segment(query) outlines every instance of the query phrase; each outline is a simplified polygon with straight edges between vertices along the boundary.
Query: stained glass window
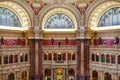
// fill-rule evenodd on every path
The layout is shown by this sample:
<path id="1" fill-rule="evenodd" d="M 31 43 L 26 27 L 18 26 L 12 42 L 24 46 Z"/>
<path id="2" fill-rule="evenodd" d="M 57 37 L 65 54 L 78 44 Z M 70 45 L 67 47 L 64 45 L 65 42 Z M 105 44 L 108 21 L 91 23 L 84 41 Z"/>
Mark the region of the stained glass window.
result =
<path id="1" fill-rule="evenodd" d="M 75 28 L 74 24 L 72 20 L 69 16 L 66 15 L 61 13 L 56 13 L 58 14 L 55 14 L 51 16 L 48 18 L 46 24 L 45 22 L 45 27 L 43 28 L 48 29 L 74 29 Z"/>
<path id="2" fill-rule="evenodd" d="M 16 14 L 12 11 L 6 8 L 2 7 L 0 7 L 0 26 L 8 26 L 17 27 L 21 27 L 21 25 L 19 19 Z"/>
<path id="3" fill-rule="evenodd" d="M 120 25 L 120 7 L 114 7 L 116 8 L 112 8 L 105 12 L 100 19 L 98 25 L 100 27 L 109 26 L 113 26 Z"/>

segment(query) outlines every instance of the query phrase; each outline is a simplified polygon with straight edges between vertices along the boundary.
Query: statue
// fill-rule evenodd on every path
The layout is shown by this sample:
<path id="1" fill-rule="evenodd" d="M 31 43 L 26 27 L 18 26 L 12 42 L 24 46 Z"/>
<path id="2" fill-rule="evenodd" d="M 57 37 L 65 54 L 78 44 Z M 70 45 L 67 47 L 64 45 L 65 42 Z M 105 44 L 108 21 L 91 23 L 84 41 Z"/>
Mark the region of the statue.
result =
<path id="1" fill-rule="evenodd" d="M 18 45 L 20 45 L 20 37 L 18 37 Z"/>
<path id="2" fill-rule="evenodd" d="M 68 38 L 67 39 L 67 36 L 65 40 L 67 45 L 69 42 Z"/>
<path id="3" fill-rule="evenodd" d="M 118 45 L 119 44 L 119 40 L 118 36 L 117 36 L 114 41 L 114 44 Z"/>
<path id="4" fill-rule="evenodd" d="M 51 42 L 53 46 L 54 43 L 54 39 L 52 37 Z"/>
<path id="5" fill-rule="evenodd" d="M 4 45 L 4 39 L 5 38 L 1 37 L 1 45 Z"/>
<path id="6" fill-rule="evenodd" d="M 100 36 L 98 40 L 100 46 L 101 44 L 102 46 L 102 40 Z"/>

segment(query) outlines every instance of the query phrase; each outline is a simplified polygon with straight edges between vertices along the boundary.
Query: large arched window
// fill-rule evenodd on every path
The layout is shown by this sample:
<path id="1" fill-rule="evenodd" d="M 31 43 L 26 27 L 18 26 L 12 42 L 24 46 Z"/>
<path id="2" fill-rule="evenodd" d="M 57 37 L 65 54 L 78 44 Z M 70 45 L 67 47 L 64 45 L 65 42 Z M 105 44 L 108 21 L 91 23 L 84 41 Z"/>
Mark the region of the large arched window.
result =
<path id="1" fill-rule="evenodd" d="M 17 27 L 21 27 L 20 21 L 17 16 L 14 12 L 6 8 L 2 7 L 0 7 L 0 26 L 8 26 Z"/>
<path id="2" fill-rule="evenodd" d="M 45 27 L 43 28 L 48 29 L 74 29 L 75 27 L 73 22 L 71 18 L 68 16 L 62 13 L 57 13 L 53 15 L 48 18 L 46 24 L 45 22 Z"/>
<path id="3" fill-rule="evenodd" d="M 120 25 L 120 7 L 117 7 L 110 9 L 103 14 L 99 21 L 98 26 L 100 27 L 109 26 L 113 26 Z"/>

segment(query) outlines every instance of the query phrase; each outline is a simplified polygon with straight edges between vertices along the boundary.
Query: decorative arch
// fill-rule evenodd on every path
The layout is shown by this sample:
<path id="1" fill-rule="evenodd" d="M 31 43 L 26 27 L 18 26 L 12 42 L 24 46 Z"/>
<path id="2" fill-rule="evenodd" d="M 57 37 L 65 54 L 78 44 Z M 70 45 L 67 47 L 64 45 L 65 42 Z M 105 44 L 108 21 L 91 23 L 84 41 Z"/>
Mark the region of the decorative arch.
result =
<path id="1" fill-rule="evenodd" d="M 80 20 L 80 15 L 81 15 L 77 9 L 70 5 L 66 4 L 61 4 L 59 5 L 55 4 L 51 4 L 42 9 L 40 13 L 39 14 L 39 26 L 42 31 L 43 28 L 45 23 L 50 16 L 59 12 L 59 13 L 63 13 L 68 16 L 72 19 L 74 24 L 75 24 L 75 31 L 78 27 L 79 29 L 80 24 L 81 24 L 79 20 Z M 71 31 L 69 30 L 71 29 L 67 30 L 68 29 L 64 30 L 65 31 Z M 56 31 L 55 29 L 54 31 Z M 63 30 L 60 30 L 62 31 L 63 31 Z"/>
<path id="2" fill-rule="evenodd" d="M 98 72 L 94 70 L 93 72 L 92 70 L 92 79 L 94 80 L 98 80 Z"/>
<path id="3" fill-rule="evenodd" d="M 15 74 L 14 73 L 10 73 L 8 76 L 8 80 L 15 80 Z"/>
<path id="4" fill-rule="evenodd" d="M 21 76 L 22 80 L 28 80 L 28 76 L 27 73 L 29 72 L 25 71 L 22 71 Z"/>
<path id="5" fill-rule="evenodd" d="M 0 7 L 3 7 L 6 8 L 12 11 L 12 12 L 14 12 L 19 19 L 21 24 L 21 27 L 4 27 L 4 26 L 0 26 L 0 29 L 10 29 L 10 30 L 27 30 L 28 29 L 28 27 L 31 27 L 32 24 L 31 18 L 29 17 L 32 16 L 33 14 L 31 15 L 31 14 L 28 14 L 28 12 L 27 11 L 26 8 L 23 7 L 24 5 L 22 6 L 19 3 L 21 2 L 21 4 L 24 4 L 24 2 L 21 1 L 2 1 L 0 2 Z M 31 12 L 32 12 L 32 9 Z M 27 7 L 28 8 L 28 7 Z M 30 9 L 29 10 L 30 10 Z M 29 15 L 30 15 L 30 16 Z"/>
<path id="6" fill-rule="evenodd" d="M 105 73 L 104 76 L 104 80 L 112 80 L 112 75 L 109 73 Z"/>
<path id="7" fill-rule="evenodd" d="M 88 21 L 88 25 L 91 29 L 96 30 L 104 30 L 107 29 L 105 30 L 110 29 L 120 29 L 120 27 L 116 26 L 118 27 L 98 27 L 98 23 L 102 15 L 108 10 L 115 7 L 120 7 L 120 2 L 116 1 L 107 1 L 102 3 L 101 1 L 101 4 L 94 9 L 91 13 Z"/>

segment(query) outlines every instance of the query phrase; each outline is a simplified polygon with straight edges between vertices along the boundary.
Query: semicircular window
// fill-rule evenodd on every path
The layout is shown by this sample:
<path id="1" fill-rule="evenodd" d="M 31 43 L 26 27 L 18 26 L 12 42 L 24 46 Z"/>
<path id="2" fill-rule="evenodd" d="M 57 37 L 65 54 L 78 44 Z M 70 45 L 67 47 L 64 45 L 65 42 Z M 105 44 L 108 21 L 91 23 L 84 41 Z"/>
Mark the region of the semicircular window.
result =
<path id="1" fill-rule="evenodd" d="M 19 19 L 16 14 L 12 11 L 6 8 L 2 7 L 0 7 L 0 26 L 8 26 L 17 27 L 21 27 L 21 25 Z"/>
<path id="2" fill-rule="evenodd" d="M 98 25 L 98 27 L 111 26 L 115 26 L 120 25 L 120 7 L 114 7 L 116 8 L 112 8 L 105 12 L 100 19 Z"/>
<path id="3" fill-rule="evenodd" d="M 75 28 L 74 24 L 72 20 L 69 16 L 66 15 L 61 13 L 56 13 L 58 14 L 55 14 L 51 16 L 48 18 L 46 24 L 45 22 L 45 27 L 43 28 L 48 29 L 74 29 Z"/>

